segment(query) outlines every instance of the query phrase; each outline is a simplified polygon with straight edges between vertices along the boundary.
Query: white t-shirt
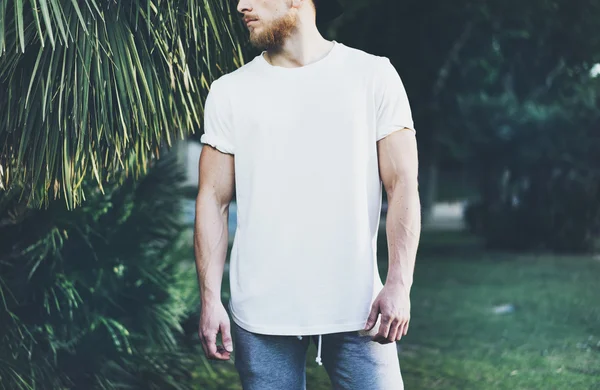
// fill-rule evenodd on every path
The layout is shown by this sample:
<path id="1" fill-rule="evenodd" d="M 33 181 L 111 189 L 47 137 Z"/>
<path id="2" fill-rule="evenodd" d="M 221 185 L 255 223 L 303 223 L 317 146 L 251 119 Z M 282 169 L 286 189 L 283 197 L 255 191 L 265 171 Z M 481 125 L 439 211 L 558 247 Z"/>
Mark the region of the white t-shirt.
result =
<path id="1" fill-rule="evenodd" d="M 364 327 L 373 301 L 383 286 L 377 267 L 377 239 L 382 197 L 376 142 L 394 131 L 406 128 L 414 130 L 410 107 L 401 79 L 388 58 L 373 55 L 334 41 L 334 46 L 323 58 L 306 66 L 291 68 L 270 65 L 261 54 L 245 65 L 213 82 L 205 104 L 204 131 L 201 141 L 235 157 L 235 181 L 238 212 L 237 225 L 230 261 L 230 310 L 233 320 L 244 329 L 257 333 L 279 335 L 308 335 L 360 330 Z"/>

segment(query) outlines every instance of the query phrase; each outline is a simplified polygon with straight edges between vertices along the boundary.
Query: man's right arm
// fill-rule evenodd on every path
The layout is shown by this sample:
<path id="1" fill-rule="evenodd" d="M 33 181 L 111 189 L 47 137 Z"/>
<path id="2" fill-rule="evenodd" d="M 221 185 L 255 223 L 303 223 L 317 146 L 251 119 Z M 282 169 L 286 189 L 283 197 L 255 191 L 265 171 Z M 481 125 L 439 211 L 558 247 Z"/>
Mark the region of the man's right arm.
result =
<path id="1" fill-rule="evenodd" d="M 199 334 L 206 356 L 211 359 L 228 360 L 233 347 L 231 337 L 229 317 L 221 301 L 221 285 L 228 246 L 228 226 L 229 204 L 232 199 L 235 187 L 234 170 L 234 155 L 223 153 L 209 145 L 203 145 L 199 163 L 199 188 L 196 200 L 196 209 L 194 229 L 194 247 L 201 302 L 201 315 L 199 327 Z M 216 346 L 218 332 L 222 335 L 223 346 Z"/>

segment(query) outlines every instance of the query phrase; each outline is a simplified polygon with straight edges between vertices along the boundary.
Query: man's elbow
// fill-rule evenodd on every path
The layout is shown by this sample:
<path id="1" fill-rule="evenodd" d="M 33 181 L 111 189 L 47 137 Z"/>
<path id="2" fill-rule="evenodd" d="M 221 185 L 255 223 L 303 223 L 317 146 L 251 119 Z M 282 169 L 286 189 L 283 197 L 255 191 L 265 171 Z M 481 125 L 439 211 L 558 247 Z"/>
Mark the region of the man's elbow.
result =
<path id="1" fill-rule="evenodd" d="M 415 169 L 411 169 L 407 167 L 404 169 L 400 168 L 395 171 L 393 175 L 385 180 L 383 182 L 388 198 L 399 196 L 405 196 L 409 194 L 418 194 L 419 189 L 418 186 L 418 174 Z"/>

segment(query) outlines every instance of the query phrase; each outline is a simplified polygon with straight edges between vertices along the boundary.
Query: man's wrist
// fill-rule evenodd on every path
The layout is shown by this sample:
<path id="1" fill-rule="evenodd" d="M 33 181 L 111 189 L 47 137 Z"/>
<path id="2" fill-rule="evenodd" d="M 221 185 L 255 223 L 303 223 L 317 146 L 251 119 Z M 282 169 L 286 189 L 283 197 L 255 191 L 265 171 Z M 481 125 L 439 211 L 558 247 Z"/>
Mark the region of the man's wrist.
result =
<path id="1" fill-rule="evenodd" d="M 213 305 L 216 303 L 221 303 L 221 298 L 220 293 L 210 290 L 205 290 L 200 292 L 200 298 L 202 306 L 208 306 Z"/>
<path id="2" fill-rule="evenodd" d="M 410 293 L 412 282 L 413 281 L 407 281 L 400 277 L 388 277 L 386 280 L 385 285 L 389 287 L 406 291 L 408 293 Z"/>

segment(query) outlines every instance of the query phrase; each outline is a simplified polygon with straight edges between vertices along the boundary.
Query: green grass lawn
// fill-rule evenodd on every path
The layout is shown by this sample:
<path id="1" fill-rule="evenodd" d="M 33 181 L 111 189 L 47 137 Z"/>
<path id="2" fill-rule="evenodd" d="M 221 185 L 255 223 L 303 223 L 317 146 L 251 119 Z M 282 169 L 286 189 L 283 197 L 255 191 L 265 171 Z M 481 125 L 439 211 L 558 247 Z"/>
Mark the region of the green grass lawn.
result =
<path id="1" fill-rule="evenodd" d="M 476 240 L 461 233 L 447 232 L 423 232 L 412 292 L 412 320 L 408 335 L 400 341 L 400 361 L 406 389 L 600 389 L 600 256 L 565 256 L 492 253 L 484 251 Z M 313 361 L 317 349 L 312 344 L 307 359 L 308 390 L 330 389 L 330 385 L 324 368 Z M 230 363 L 210 363 L 228 377 L 227 385 L 218 388 L 241 389 Z M 379 250 L 380 268 L 384 279 L 387 265 L 385 237 L 382 231 Z M 494 314 L 493 307 L 511 304 L 514 311 L 504 314 Z"/>

